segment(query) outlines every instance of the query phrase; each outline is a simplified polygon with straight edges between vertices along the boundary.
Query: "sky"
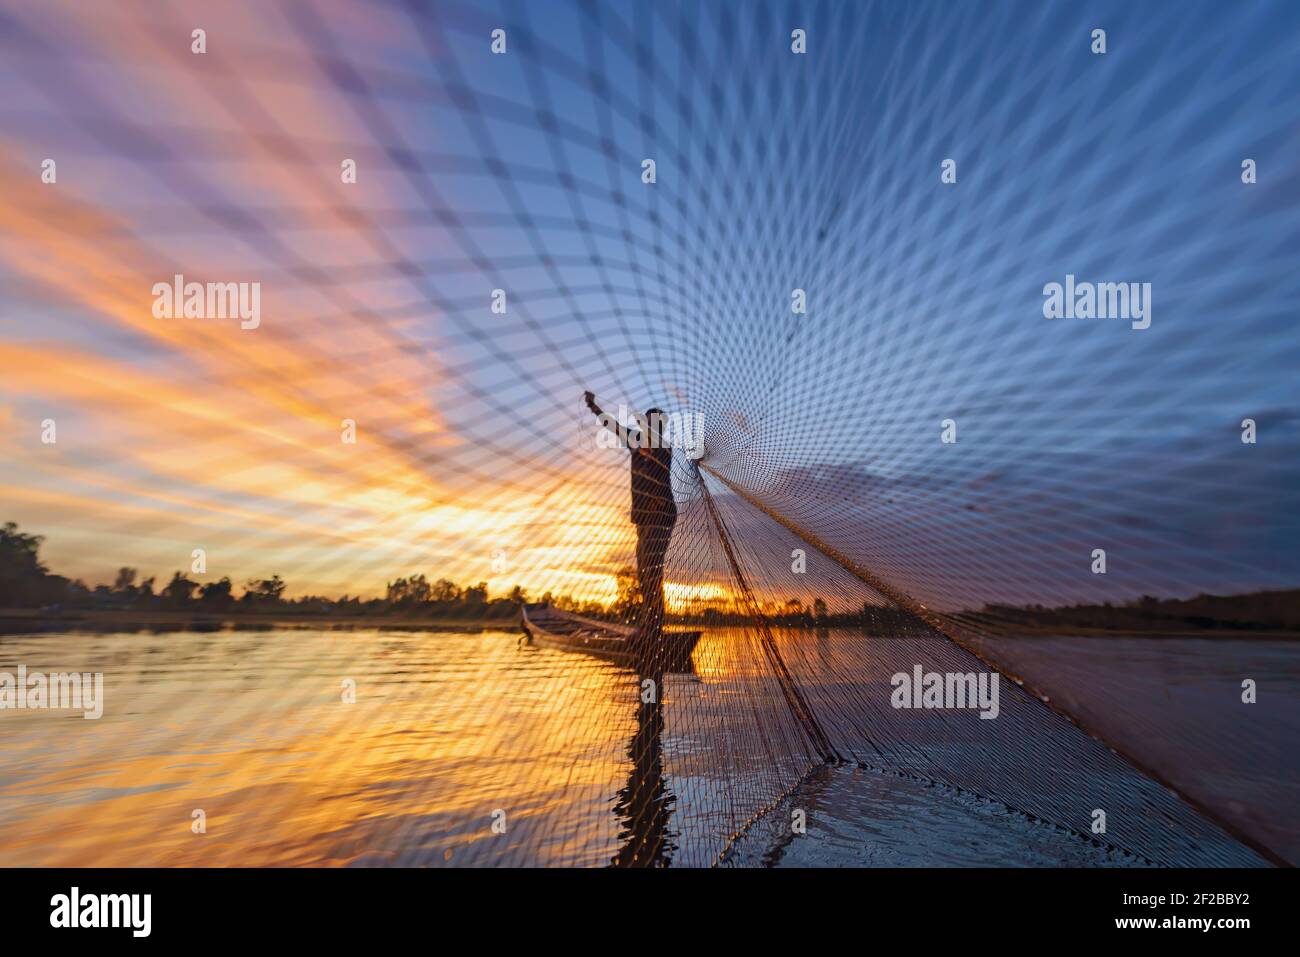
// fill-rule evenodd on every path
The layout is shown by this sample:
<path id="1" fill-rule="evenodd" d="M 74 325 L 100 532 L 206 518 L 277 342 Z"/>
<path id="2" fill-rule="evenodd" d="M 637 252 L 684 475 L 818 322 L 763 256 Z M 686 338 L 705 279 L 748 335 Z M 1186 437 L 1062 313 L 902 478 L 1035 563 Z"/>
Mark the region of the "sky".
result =
<path id="1" fill-rule="evenodd" d="M 501 3 L 28 3 L 0 0 L 0 474 L 6 519 L 42 536 L 52 570 L 96 584 L 127 564 L 163 579 L 204 548 L 209 578 L 284 576 L 291 594 L 381 594 L 385 580 L 411 573 L 607 599 L 632 555 L 625 452 L 598 448 L 582 397 L 703 414 L 707 466 L 925 602 L 954 609 L 994 601 L 1050 603 L 1300 586 L 1296 311 L 1300 303 L 1300 9 L 1292 4 L 613 3 L 596 5 Z M 677 456 L 676 489 L 684 510 L 667 571 L 679 594 L 716 594 L 730 579 L 699 489 L 724 499 L 754 581 L 787 591 L 820 587 L 789 578 L 788 536 Z M 1073 274 L 1079 281 L 1151 283 L 1151 328 L 1116 320 L 1044 319 L 1043 287 Z M 193 281 L 260 282 L 262 323 L 153 315 L 153 285 L 178 273 Z M 1107 550 L 1108 574 L 1091 572 L 1093 549 Z M 806 30 L 807 53 L 791 52 L 791 30 Z M 1257 442 L 1241 443 L 1242 419 L 1256 420 Z M 56 160 L 57 182 L 41 182 L 42 160 Z M 1258 181 L 1242 183 L 1242 159 L 1255 160 Z M 356 183 L 341 182 L 342 160 L 356 160 Z M 792 290 L 806 291 L 807 313 L 792 313 Z M 343 420 L 356 422 L 356 444 L 340 441 Z M 205 30 L 206 53 L 192 52 L 192 30 Z"/>

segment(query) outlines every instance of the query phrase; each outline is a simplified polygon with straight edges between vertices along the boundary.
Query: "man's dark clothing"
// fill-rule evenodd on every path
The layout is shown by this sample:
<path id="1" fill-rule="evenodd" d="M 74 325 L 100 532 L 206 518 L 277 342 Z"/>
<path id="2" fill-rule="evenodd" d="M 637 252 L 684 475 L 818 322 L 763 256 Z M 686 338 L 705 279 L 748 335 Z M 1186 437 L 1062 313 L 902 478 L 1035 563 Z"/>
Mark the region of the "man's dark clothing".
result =
<path id="1" fill-rule="evenodd" d="M 672 450 L 670 446 L 658 448 L 638 448 L 635 438 L 629 442 L 632 457 L 631 468 L 631 518 L 637 532 L 636 556 L 638 580 L 642 601 L 637 623 L 644 637 L 658 634 L 664 619 L 663 572 L 666 553 L 677 514 L 671 483 Z"/>
<path id="2" fill-rule="evenodd" d="M 636 525 L 672 526 L 677 518 L 671 483 L 671 447 L 655 448 L 636 448 L 634 438 L 631 442 L 631 520 Z"/>

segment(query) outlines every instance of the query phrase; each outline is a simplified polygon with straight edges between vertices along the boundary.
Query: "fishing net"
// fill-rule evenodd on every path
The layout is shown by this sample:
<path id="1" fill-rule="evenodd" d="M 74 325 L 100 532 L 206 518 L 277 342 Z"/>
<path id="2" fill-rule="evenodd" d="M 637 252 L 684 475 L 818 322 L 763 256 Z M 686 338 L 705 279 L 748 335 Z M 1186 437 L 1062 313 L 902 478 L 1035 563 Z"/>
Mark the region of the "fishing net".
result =
<path id="1" fill-rule="evenodd" d="M 293 594 L 367 595 L 414 571 L 626 625 L 635 618 L 635 531 L 628 519 L 629 451 L 603 443 L 583 392 L 624 423 L 653 405 L 673 416 L 675 524 L 665 566 L 666 632 L 701 631 L 685 669 L 649 657 L 637 667 L 518 642 L 513 617 L 468 640 L 455 664 L 389 636 L 403 669 L 437 675 L 431 692 L 387 698 L 387 720 L 418 734 L 410 815 L 348 832 L 344 860 L 461 865 L 763 863 L 791 835 L 817 777 L 847 766 L 963 796 L 1143 865 L 1256 864 L 1294 859 L 1294 662 L 1270 704 L 1242 719 L 1241 680 L 1270 678 L 1224 644 L 1194 705 L 1162 711 L 1179 678 L 1117 646 L 1052 654 L 1033 610 L 1290 588 L 1296 584 L 1295 336 L 1278 337 L 1297 304 L 1296 9 L 1260 7 L 917 3 L 314 3 L 0 6 L 6 132 L 3 151 L 6 396 L 16 421 L 60 419 L 58 455 L 14 440 L 6 473 L 20 521 L 46 531 L 55 570 L 77 549 L 104 565 L 165 566 L 195 541 L 255 576 L 283 571 Z M 176 276 L 262 282 L 261 325 L 152 317 L 150 287 Z M 1045 283 L 1149 281 L 1149 322 L 1043 318 Z M 896 706 L 897 677 L 919 672 L 999 685 L 998 709 Z M 323 754 L 347 767 L 375 743 L 359 721 L 335 727 Z M 58 156 L 59 185 L 42 187 L 32 170 Z M 1241 182 L 1242 157 L 1258 162 L 1259 183 Z M 359 442 L 340 443 L 339 422 L 353 422 Z"/>

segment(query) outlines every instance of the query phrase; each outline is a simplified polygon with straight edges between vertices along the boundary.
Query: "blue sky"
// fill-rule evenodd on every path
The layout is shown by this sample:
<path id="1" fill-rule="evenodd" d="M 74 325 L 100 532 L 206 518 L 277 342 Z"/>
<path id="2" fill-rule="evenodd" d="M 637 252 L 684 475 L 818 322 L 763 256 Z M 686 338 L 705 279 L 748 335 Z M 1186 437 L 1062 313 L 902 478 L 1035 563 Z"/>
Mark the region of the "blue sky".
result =
<path id="1" fill-rule="evenodd" d="M 704 413 L 713 464 L 781 510 L 936 605 L 1242 590 L 1300 583 L 1295 321 L 1300 300 L 1300 10 L 1293 4 L 1086 3 L 530 4 L 316 4 L 270 9 L 178 3 L 158 18 L 122 9 L 4 3 L 2 142 L 10 202 L 45 155 L 60 156 L 59 212 L 25 206 L 0 254 L 0 320 L 11 363 L 67 362 L 46 381 L 32 370 L 2 389 L 12 518 L 49 535 L 55 565 L 93 578 L 131 561 L 164 575 L 191 541 L 214 539 L 250 574 L 288 568 L 327 591 L 419 568 L 477 577 L 502 539 L 520 549 L 516 580 L 599 590 L 628 554 L 625 461 L 596 451 L 580 395 Z M 134 294 L 173 270 L 264 282 L 269 314 L 262 338 L 147 324 Z M 1043 284 L 1078 280 L 1152 283 L 1152 325 L 1042 318 Z M 144 390 L 167 388 L 167 415 L 96 400 L 105 371 Z M 681 581 L 722 574 L 707 543 L 681 530 L 673 554 Z M 51 408 L 81 437 L 55 466 L 30 440 Z M 369 458 L 339 464 L 330 431 L 351 410 L 363 418 Z M 338 158 L 359 160 L 357 189 L 336 190 Z M 1087 572 L 1091 548 L 1108 547 L 1114 570 L 1103 579 Z M 193 25 L 209 30 L 208 60 L 187 52 Z M 86 208 L 115 225 L 96 243 Z M 791 29 L 807 29 L 808 54 L 790 53 Z M 1240 443 L 1242 418 L 1257 419 L 1259 443 Z M 508 290 L 507 315 L 489 311 L 492 289 Z M 791 314 L 791 289 L 807 290 L 808 314 Z M 958 444 L 939 443 L 941 420 L 957 421 Z M 507 54 L 490 53 L 494 28 L 507 30 Z M 1240 182 L 1245 157 L 1257 161 L 1258 183 Z M 1106 29 L 1107 53 L 1090 52 L 1094 28 Z M 940 163 L 955 160 L 957 183 L 940 183 Z M 639 179 L 645 157 L 657 161 L 656 184 Z"/>

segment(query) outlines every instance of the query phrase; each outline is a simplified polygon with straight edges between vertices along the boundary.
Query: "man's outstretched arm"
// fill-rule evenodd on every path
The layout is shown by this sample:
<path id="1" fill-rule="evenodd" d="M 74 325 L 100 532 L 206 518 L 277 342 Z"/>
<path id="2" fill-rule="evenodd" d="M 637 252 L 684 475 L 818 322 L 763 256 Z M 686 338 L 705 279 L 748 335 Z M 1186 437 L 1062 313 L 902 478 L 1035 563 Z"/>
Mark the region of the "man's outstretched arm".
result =
<path id="1" fill-rule="evenodd" d="M 641 433 L 632 431 L 619 424 L 616 418 L 603 412 L 596 402 L 594 395 L 591 391 L 585 391 L 584 398 L 587 406 L 598 419 L 604 427 L 617 435 L 622 443 L 631 450 L 637 448 Z"/>

